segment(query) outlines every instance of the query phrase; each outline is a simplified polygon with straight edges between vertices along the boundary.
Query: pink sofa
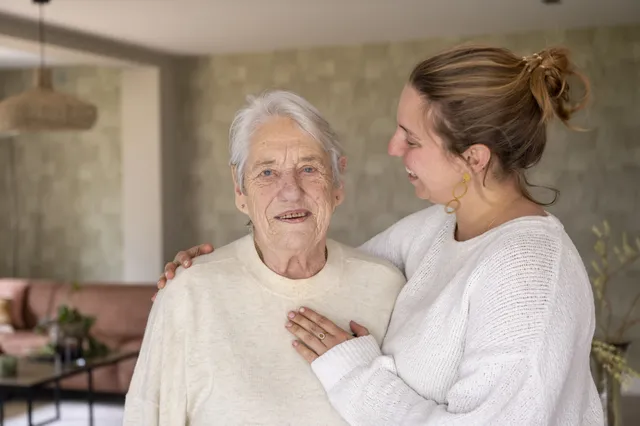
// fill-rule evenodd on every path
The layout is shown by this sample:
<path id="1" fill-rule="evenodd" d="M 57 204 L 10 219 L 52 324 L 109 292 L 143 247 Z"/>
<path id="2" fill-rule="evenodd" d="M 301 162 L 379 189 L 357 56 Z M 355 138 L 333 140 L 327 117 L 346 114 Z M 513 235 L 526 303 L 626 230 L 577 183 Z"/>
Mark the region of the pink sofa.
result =
<path id="1" fill-rule="evenodd" d="M 15 331 L 11 333 L 0 333 L 0 351 L 11 355 L 24 356 L 45 345 L 48 341 L 47 337 L 36 334 L 33 329 L 39 322 L 55 316 L 59 305 L 69 302 L 83 314 L 96 317 L 96 322 L 92 329 L 92 334 L 113 350 L 140 350 L 147 319 L 152 303 L 151 298 L 156 291 L 155 284 L 141 285 L 132 285 L 113 283 L 85 283 L 77 293 L 70 294 L 71 287 L 68 283 L 40 280 L 0 278 L 0 298 L 11 300 L 11 319 Z M 127 391 L 133 372 L 136 358 L 113 365 L 94 370 L 94 389 L 99 392 L 123 393 Z M 60 385 L 65 389 L 84 390 L 87 386 L 86 376 L 82 375 L 64 380 Z"/>

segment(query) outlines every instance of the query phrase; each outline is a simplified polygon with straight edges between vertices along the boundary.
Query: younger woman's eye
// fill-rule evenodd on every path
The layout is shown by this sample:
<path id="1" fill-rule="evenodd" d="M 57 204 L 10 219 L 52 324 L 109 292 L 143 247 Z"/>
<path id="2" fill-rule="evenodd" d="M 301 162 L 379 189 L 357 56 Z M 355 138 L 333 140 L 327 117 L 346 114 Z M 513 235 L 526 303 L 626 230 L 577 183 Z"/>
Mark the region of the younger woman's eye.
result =
<path id="1" fill-rule="evenodd" d="M 419 145 L 415 142 L 411 140 L 407 139 L 406 141 L 409 146 L 417 146 Z"/>

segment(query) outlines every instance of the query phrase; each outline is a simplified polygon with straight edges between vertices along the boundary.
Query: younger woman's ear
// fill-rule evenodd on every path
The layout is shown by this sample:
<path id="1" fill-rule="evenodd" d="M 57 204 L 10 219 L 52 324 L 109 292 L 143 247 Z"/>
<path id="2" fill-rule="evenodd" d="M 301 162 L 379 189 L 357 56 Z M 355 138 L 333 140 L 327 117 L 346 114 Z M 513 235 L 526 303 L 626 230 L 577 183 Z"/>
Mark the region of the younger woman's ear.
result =
<path id="1" fill-rule="evenodd" d="M 477 144 L 468 148 L 462 155 L 465 160 L 467 165 L 473 173 L 478 173 L 485 169 L 489 164 L 491 157 L 491 152 L 487 146 L 481 144 Z"/>

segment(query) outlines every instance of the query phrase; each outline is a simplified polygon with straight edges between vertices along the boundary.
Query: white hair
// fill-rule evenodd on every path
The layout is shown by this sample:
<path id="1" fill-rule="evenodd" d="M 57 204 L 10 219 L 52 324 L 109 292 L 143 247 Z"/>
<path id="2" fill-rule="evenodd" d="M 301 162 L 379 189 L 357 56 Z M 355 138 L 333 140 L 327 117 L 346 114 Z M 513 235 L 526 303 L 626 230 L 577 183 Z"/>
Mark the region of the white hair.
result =
<path id="1" fill-rule="evenodd" d="M 230 165 L 235 167 L 237 182 L 244 193 L 244 172 L 250 149 L 251 137 L 258 127 L 269 119 L 275 117 L 286 117 L 291 119 L 304 131 L 311 135 L 323 148 L 330 158 L 334 185 L 339 186 L 341 181 L 340 159 L 343 155 L 343 150 L 336 133 L 315 107 L 302 97 L 292 92 L 280 90 L 274 90 L 265 92 L 258 96 L 251 96 L 247 98 L 247 104 L 237 112 L 231 125 L 229 137 Z"/>

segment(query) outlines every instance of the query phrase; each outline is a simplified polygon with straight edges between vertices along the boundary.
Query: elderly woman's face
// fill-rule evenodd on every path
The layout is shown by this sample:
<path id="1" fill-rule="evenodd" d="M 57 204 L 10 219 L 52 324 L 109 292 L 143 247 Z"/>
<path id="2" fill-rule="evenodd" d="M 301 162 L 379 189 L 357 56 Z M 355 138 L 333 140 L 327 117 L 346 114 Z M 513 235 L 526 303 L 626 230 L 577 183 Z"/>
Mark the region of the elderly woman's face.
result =
<path id="1" fill-rule="evenodd" d="M 288 118 L 272 118 L 260 126 L 253 135 L 249 157 L 246 164 L 244 176 L 245 194 L 241 193 L 240 188 L 236 184 L 236 201 L 238 208 L 249 216 L 253 223 L 256 236 L 260 241 L 274 247 L 290 250 L 303 250 L 323 240 L 326 236 L 332 214 L 336 206 L 342 202 L 344 189 L 334 187 L 330 158 L 317 141 Z"/>

